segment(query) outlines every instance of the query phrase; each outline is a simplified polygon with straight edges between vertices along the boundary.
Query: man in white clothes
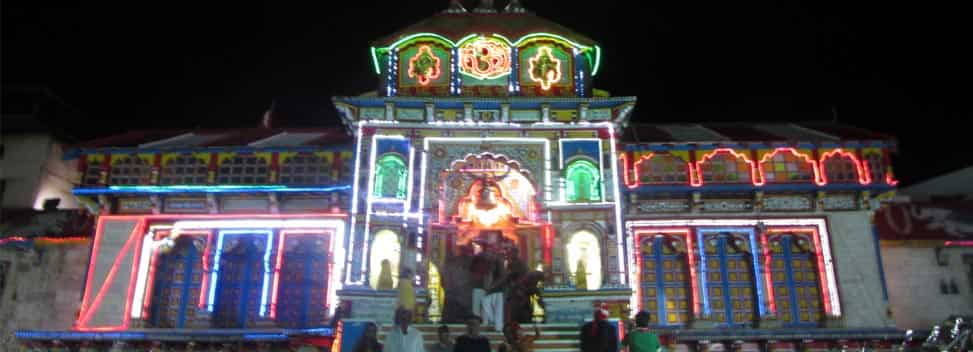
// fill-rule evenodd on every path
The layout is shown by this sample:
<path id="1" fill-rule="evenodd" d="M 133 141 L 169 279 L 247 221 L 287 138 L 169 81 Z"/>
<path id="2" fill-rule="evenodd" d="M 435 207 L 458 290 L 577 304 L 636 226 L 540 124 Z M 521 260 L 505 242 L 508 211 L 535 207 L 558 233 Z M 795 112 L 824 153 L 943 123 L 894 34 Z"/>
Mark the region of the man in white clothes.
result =
<path id="1" fill-rule="evenodd" d="M 424 347 L 424 341 L 421 333 L 415 327 L 411 326 L 412 317 L 412 312 L 400 307 L 395 314 L 395 325 L 387 334 L 384 340 L 384 345 L 383 352 L 425 352 Z"/>

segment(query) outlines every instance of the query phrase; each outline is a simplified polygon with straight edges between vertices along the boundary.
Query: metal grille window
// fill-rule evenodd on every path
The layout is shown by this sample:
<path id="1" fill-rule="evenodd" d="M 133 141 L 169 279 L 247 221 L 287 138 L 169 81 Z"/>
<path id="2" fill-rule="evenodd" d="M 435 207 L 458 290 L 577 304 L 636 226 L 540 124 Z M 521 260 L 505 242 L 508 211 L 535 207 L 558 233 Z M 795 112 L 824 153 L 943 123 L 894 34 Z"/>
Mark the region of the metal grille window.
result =
<path id="1" fill-rule="evenodd" d="M 873 182 L 884 182 L 885 180 L 886 166 L 882 154 L 878 152 L 871 152 L 864 155 L 872 181 Z"/>
<path id="2" fill-rule="evenodd" d="M 223 184 L 265 184 L 269 182 L 269 168 L 267 159 L 253 155 L 237 155 L 224 159 L 219 168 L 218 183 Z"/>
<path id="3" fill-rule="evenodd" d="M 671 326 L 679 326 L 688 323 L 692 314 L 692 295 L 686 243 L 683 239 L 668 235 L 660 234 L 653 237 L 645 237 L 640 244 L 641 274 L 642 305 L 643 309 L 655 313 L 650 315 L 650 323 L 654 325 Z"/>
<path id="4" fill-rule="evenodd" d="M 294 156 L 286 158 L 282 164 L 280 172 L 281 178 L 281 183 L 286 184 L 316 185 L 323 184 L 331 183 L 331 166 L 329 162 L 326 158 L 312 154 L 299 154 Z"/>
<path id="5" fill-rule="evenodd" d="M 849 156 L 837 154 L 825 159 L 823 164 L 825 173 L 828 183 L 857 183 L 859 178 L 857 166 L 854 159 Z"/>
<path id="6" fill-rule="evenodd" d="M 329 263 L 330 259 L 328 247 L 328 239 L 326 235 L 289 235 L 283 238 L 283 254 L 278 275 L 280 275 L 275 313 L 278 325 L 290 328 L 304 328 L 322 326 L 327 324 L 328 299 Z"/>
<path id="7" fill-rule="evenodd" d="M 798 234 L 784 234 L 769 236 L 769 249 L 771 256 L 770 268 L 773 288 L 779 319 L 787 326 L 813 327 L 818 325 L 822 318 L 822 297 L 820 291 L 817 263 L 813 241 L 808 235 Z"/>
<path id="8" fill-rule="evenodd" d="M 749 240 L 743 235 L 729 233 L 707 234 L 702 238 L 703 246 L 703 260 L 705 284 L 703 293 L 707 299 L 706 305 L 713 320 L 727 326 L 746 326 L 753 323 L 758 316 L 757 311 L 756 285 L 752 263 L 752 255 L 749 251 Z"/>
<path id="9" fill-rule="evenodd" d="M 191 155 L 180 155 L 168 161 L 163 168 L 160 183 L 163 185 L 198 185 L 207 183 L 208 173 L 208 162 Z"/>
<path id="10" fill-rule="evenodd" d="M 265 282 L 269 274 L 269 257 L 268 246 L 271 246 L 269 235 L 251 234 L 241 234 L 225 235 L 221 234 L 220 238 L 224 243 L 218 244 L 218 267 L 213 270 L 217 285 L 214 306 L 214 326 L 226 328 L 246 328 L 254 326 L 264 311 L 262 305 L 266 303 L 266 295 Z"/>
<path id="11" fill-rule="evenodd" d="M 208 326 L 209 322 L 208 314 L 200 314 L 197 303 L 202 291 L 203 264 L 203 257 L 206 236 L 180 236 L 175 242 L 174 247 L 167 253 L 159 254 L 156 258 L 156 272 L 151 304 L 150 317 L 151 325 L 160 328 L 182 328 L 190 326 Z"/>
<path id="12" fill-rule="evenodd" d="M 144 185 L 151 183 L 152 167 L 145 159 L 135 156 L 126 156 L 112 163 L 110 182 L 113 185 Z"/>

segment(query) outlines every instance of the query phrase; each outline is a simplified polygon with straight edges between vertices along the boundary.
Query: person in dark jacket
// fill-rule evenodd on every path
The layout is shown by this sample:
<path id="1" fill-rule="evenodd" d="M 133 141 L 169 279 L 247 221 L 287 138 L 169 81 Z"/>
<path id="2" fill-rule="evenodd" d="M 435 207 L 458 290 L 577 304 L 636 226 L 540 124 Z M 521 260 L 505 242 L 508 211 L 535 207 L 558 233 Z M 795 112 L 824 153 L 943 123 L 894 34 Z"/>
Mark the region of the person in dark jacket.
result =
<path id="1" fill-rule="evenodd" d="M 599 308 L 594 311 L 594 318 L 592 322 L 587 323 L 582 326 L 580 333 L 581 352 L 618 352 L 618 338 L 616 328 L 606 321 L 608 314 L 606 310 Z"/>
<path id="2" fill-rule="evenodd" d="M 453 347 L 453 351 L 460 352 L 490 352 L 490 343 L 487 337 L 480 335 L 480 329 L 481 319 L 478 317 L 472 317 L 466 321 L 467 333 L 457 338 Z"/>

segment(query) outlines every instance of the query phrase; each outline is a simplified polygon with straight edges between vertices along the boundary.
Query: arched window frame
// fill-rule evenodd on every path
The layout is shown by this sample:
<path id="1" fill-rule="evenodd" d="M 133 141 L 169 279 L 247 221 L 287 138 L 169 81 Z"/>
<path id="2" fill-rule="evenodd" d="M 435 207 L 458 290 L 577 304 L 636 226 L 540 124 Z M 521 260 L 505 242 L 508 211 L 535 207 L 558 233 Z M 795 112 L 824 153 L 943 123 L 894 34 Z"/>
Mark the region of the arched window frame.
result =
<path id="1" fill-rule="evenodd" d="M 390 198 L 385 196 L 384 180 L 388 173 L 398 173 L 399 178 L 396 187 L 394 199 L 406 199 L 407 195 L 407 186 L 408 172 L 407 165 L 404 158 L 398 154 L 390 153 L 386 153 L 375 163 L 374 183 L 372 193 L 375 198 Z"/>
<path id="2" fill-rule="evenodd" d="M 751 228 L 731 229 L 697 229 L 697 236 L 701 266 L 702 296 L 704 311 L 722 326 L 733 327 L 741 327 L 750 326 L 766 313 L 763 304 L 763 287 L 757 278 L 760 268 L 756 254 L 755 231 Z M 733 301 L 745 302 L 749 300 L 753 307 L 749 309 L 742 307 L 734 310 Z M 742 245 L 737 253 L 729 253 L 728 246 L 735 245 L 729 240 L 740 241 Z M 752 314 L 751 319 L 744 320 L 734 319 L 734 313 L 745 314 Z M 710 302 L 712 296 L 717 296 L 722 304 Z M 740 295 L 734 297 L 732 289 L 737 288 Z M 711 245 L 714 250 L 711 254 L 706 251 Z M 736 274 L 738 280 L 732 280 L 730 274 Z M 725 319 L 718 319 L 716 314 L 722 314 Z M 740 274 L 745 274 L 746 280 L 740 279 Z M 747 266 L 741 269 L 738 264 Z M 731 261 L 735 262 L 730 268 Z"/>
<path id="3" fill-rule="evenodd" d="M 208 310 L 214 313 L 213 318 L 215 325 L 223 327 L 246 328 L 251 321 L 256 321 L 265 314 L 269 299 L 269 290 L 271 269 L 270 264 L 270 255 L 273 244 L 273 233 L 268 230 L 255 230 L 251 231 L 221 231 L 217 241 L 215 256 L 213 260 L 214 268 L 210 278 L 210 296 Z M 227 265 L 231 265 L 233 260 L 243 260 L 244 270 L 241 281 L 236 281 L 231 278 L 227 278 L 228 271 Z M 233 250 L 235 246 L 226 246 L 226 242 L 237 241 L 237 246 L 248 246 L 247 242 L 254 246 L 254 250 L 248 250 L 241 256 L 236 256 L 229 252 Z M 255 272 L 245 265 L 253 264 L 259 261 L 262 269 Z M 237 288 L 243 296 L 235 299 L 228 288 Z M 220 316 L 233 312 L 226 309 L 236 310 L 236 313 L 229 315 L 237 317 L 235 321 Z M 257 307 L 250 306 L 250 296 L 255 294 L 261 295 L 255 299 Z M 225 301 L 235 302 L 237 304 L 228 306 Z"/>
<path id="4" fill-rule="evenodd" d="M 205 233 L 193 234 L 186 233 L 175 239 L 168 253 L 156 253 L 152 261 L 153 271 L 151 288 L 148 292 L 151 300 L 143 307 L 133 307 L 133 309 L 143 309 L 143 316 L 147 316 L 150 325 L 154 327 L 177 328 L 208 324 L 209 316 L 198 309 L 197 305 L 200 294 L 204 294 L 205 287 L 204 280 L 206 268 L 206 250 L 209 240 L 209 235 Z M 181 276 L 182 280 L 174 281 L 166 275 L 170 266 L 182 264 L 182 274 L 172 273 L 176 278 Z M 165 291 L 174 292 L 180 296 L 175 307 L 170 305 L 171 301 L 161 301 Z M 177 310 L 171 325 L 160 321 L 163 317 L 163 310 Z M 185 255 L 174 259 L 182 262 L 173 262 L 173 257 L 180 254 Z M 184 248 L 188 253 L 180 253 Z"/>
<path id="5" fill-rule="evenodd" d="M 829 152 L 822 154 L 819 164 L 821 169 L 822 182 L 825 184 L 850 184 L 856 182 L 863 185 L 869 184 L 871 181 L 870 176 L 859 159 L 852 153 L 846 152 L 841 149 L 836 149 Z"/>
<path id="6" fill-rule="evenodd" d="M 782 321 L 785 327 L 818 327 L 825 314 L 825 302 L 822 272 L 818 266 L 819 258 L 816 241 L 814 241 L 813 234 L 783 232 L 765 235 L 764 243 L 767 260 L 768 282 L 778 316 Z M 801 246 L 798 241 L 803 241 L 804 250 L 794 254 L 793 249 L 794 245 Z M 809 274 L 815 277 L 810 280 L 806 280 Z M 802 314 L 807 314 L 807 319 L 802 319 Z"/>
<path id="7" fill-rule="evenodd" d="M 692 237 L 688 236 L 688 231 L 664 231 L 667 233 L 656 233 L 648 232 L 644 235 L 637 236 L 637 263 L 639 270 L 639 305 L 641 309 L 652 311 L 650 324 L 660 327 L 685 326 L 696 314 L 698 296 L 696 292 L 694 260 L 694 250 L 692 246 Z M 663 247 L 673 243 L 679 243 L 676 247 L 681 245 L 683 252 L 678 254 L 678 248 L 673 248 L 671 252 L 676 253 L 666 253 Z M 654 309 L 645 305 L 647 296 L 654 296 Z M 667 304 L 670 296 L 678 297 L 677 303 L 670 309 Z M 676 314 L 677 319 L 669 319 L 671 314 Z M 683 290 L 681 297 L 678 293 L 679 289 Z M 685 301 L 685 305 L 680 305 L 681 301 Z"/>
<path id="8" fill-rule="evenodd" d="M 753 162 L 744 153 L 738 153 L 732 149 L 726 148 L 719 148 L 705 155 L 696 162 L 697 180 L 695 186 L 700 186 L 704 184 L 711 183 L 733 184 L 746 183 L 754 184 L 756 180 L 756 167 Z"/>
<path id="9" fill-rule="evenodd" d="M 761 178 L 759 182 L 760 185 L 770 183 L 776 184 L 789 183 L 819 183 L 819 171 L 815 160 L 800 152 L 792 148 L 778 148 L 773 151 L 766 154 L 761 159 L 758 166 Z"/>
<path id="10" fill-rule="evenodd" d="M 567 164 L 565 168 L 565 175 L 566 201 L 571 202 L 589 202 L 602 200 L 601 187 L 602 183 L 602 179 L 599 168 L 596 163 L 586 159 L 575 159 Z M 587 199 L 579 199 L 578 188 L 580 186 L 575 178 L 579 176 L 581 172 L 589 173 L 591 177 L 591 182 L 588 186 L 588 194 L 591 196 Z"/>
<path id="11" fill-rule="evenodd" d="M 603 244 L 599 233 L 588 229 L 584 229 L 573 232 L 568 238 L 568 240 L 564 245 L 566 257 L 570 257 L 571 247 L 578 236 L 591 236 L 595 245 L 595 256 L 597 260 L 593 262 L 588 262 L 586 269 L 589 273 L 586 278 L 587 286 L 587 290 L 596 290 L 600 288 L 605 277 L 604 272 Z M 573 261 L 569 259 L 581 259 L 579 258 L 565 258 L 567 272 L 570 276 L 569 282 L 573 285 L 577 286 L 577 260 Z M 593 266 L 597 263 L 597 267 Z"/>
<path id="12" fill-rule="evenodd" d="M 690 164 L 680 157 L 669 153 L 653 153 L 636 160 L 633 166 L 636 171 L 637 184 L 688 184 L 690 181 Z"/>

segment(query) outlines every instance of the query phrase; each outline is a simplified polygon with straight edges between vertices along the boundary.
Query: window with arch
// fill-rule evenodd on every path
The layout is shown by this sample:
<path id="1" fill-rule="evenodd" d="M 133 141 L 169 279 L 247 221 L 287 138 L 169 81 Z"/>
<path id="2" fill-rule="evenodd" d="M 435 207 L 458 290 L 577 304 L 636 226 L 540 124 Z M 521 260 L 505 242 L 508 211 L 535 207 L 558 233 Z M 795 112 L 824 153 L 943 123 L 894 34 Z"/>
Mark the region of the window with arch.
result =
<path id="1" fill-rule="evenodd" d="M 817 326 L 823 317 L 822 297 L 820 292 L 819 272 L 817 266 L 817 258 L 813 239 L 807 234 L 799 234 L 785 233 L 768 235 L 769 252 L 771 256 L 770 268 L 773 292 L 777 308 L 778 318 L 787 326 Z"/>
<path id="2" fill-rule="evenodd" d="M 171 159 L 163 166 L 160 178 L 160 184 L 165 185 L 200 185 L 208 183 L 208 162 L 204 160 L 189 154 L 177 156 Z"/>
<path id="3" fill-rule="evenodd" d="M 652 313 L 650 317 L 650 323 L 654 325 L 671 326 L 680 326 L 688 323 L 692 315 L 692 288 L 686 238 L 669 234 L 658 234 L 654 236 L 645 236 L 640 239 L 640 247 L 641 277 L 640 283 L 642 308 Z"/>
<path id="4" fill-rule="evenodd" d="M 768 183 L 812 182 L 814 179 L 814 174 L 813 165 L 802 158 L 791 152 L 783 151 L 777 151 L 768 159 L 761 160 L 761 165 L 763 172 L 764 181 Z"/>
<path id="5" fill-rule="evenodd" d="M 601 201 L 601 182 L 600 171 L 597 165 L 589 160 L 579 159 L 569 163 L 566 168 L 566 201 L 573 202 Z"/>
<path id="6" fill-rule="evenodd" d="M 405 161 L 402 157 L 396 154 L 389 153 L 384 155 L 376 162 L 373 196 L 383 198 L 406 199 L 407 185 L 407 169 Z"/>
<path id="7" fill-rule="evenodd" d="M 151 183 L 152 171 L 152 165 L 143 158 L 136 156 L 125 156 L 113 162 L 110 174 L 110 184 L 115 185 L 144 185 Z"/>
<path id="8" fill-rule="evenodd" d="M 746 326 L 752 324 L 758 317 L 758 301 L 756 295 L 756 286 L 749 239 L 744 235 L 736 233 L 709 233 L 701 237 L 703 253 L 704 305 L 709 312 L 713 320 L 725 326 Z"/>
<path id="9" fill-rule="evenodd" d="M 747 183 L 752 182 L 752 174 L 751 165 L 744 158 L 736 156 L 729 152 L 718 152 L 714 156 L 699 163 L 701 177 L 704 182 L 725 183 Z"/>
<path id="10" fill-rule="evenodd" d="M 149 314 L 151 326 L 159 328 L 182 328 L 196 326 L 209 326 L 209 315 L 201 313 L 196 304 L 201 294 L 204 271 L 203 262 L 203 255 L 206 245 L 206 236 L 184 235 L 178 237 L 169 251 L 156 256 L 154 283 Z"/>
<path id="11" fill-rule="evenodd" d="M 644 184 L 669 184 L 688 183 L 688 167 L 686 161 L 679 157 L 668 153 L 658 153 L 653 155 L 648 159 L 643 159 L 637 162 L 639 165 L 637 169 L 638 175 L 639 183 Z"/>
<path id="12" fill-rule="evenodd" d="M 279 281 L 275 311 L 276 321 L 279 326 L 290 328 L 306 328 L 326 325 L 328 308 L 327 296 L 329 279 L 328 264 L 331 259 L 328 246 L 329 240 L 327 235 L 311 234 L 300 234 L 292 235 L 282 235 L 282 255 L 278 274 Z"/>
<path id="13" fill-rule="evenodd" d="M 262 234 L 248 234 L 220 234 L 222 243 L 218 245 L 216 263 L 213 274 L 216 280 L 216 290 L 213 321 L 215 326 L 223 328 L 245 328 L 254 326 L 264 311 L 266 300 L 264 285 L 269 275 L 269 236 Z"/>
<path id="14" fill-rule="evenodd" d="M 254 155 L 243 154 L 240 154 L 224 159 L 218 170 L 217 182 L 221 184 L 265 184 L 269 182 L 270 169 L 265 158 Z"/>
<path id="15" fill-rule="evenodd" d="M 859 177 L 858 166 L 856 162 L 851 156 L 836 153 L 824 159 L 822 164 L 824 168 L 824 172 L 828 183 L 837 183 L 841 184 L 854 183 L 858 183 Z"/>
<path id="16" fill-rule="evenodd" d="M 590 231 L 578 231 L 571 236 L 566 246 L 567 252 L 567 263 L 571 277 L 571 281 L 577 289 L 596 290 L 601 287 L 602 279 L 601 252 L 598 237 Z"/>
<path id="17" fill-rule="evenodd" d="M 390 230 L 381 230 L 375 234 L 371 244 L 369 263 L 369 283 L 373 289 L 392 289 L 397 287 L 398 279 L 398 272 L 400 257 L 401 247 L 398 234 Z"/>
<path id="18" fill-rule="evenodd" d="M 886 167 L 883 155 L 879 152 L 869 152 L 864 155 L 865 162 L 867 163 L 871 179 L 875 182 L 885 182 Z"/>
<path id="19" fill-rule="evenodd" d="M 331 182 L 331 165 L 327 158 L 316 154 L 308 153 L 303 153 L 285 158 L 281 164 L 280 175 L 281 184 L 296 184 L 305 185 L 326 184 Z"/>

